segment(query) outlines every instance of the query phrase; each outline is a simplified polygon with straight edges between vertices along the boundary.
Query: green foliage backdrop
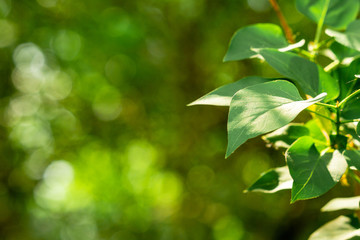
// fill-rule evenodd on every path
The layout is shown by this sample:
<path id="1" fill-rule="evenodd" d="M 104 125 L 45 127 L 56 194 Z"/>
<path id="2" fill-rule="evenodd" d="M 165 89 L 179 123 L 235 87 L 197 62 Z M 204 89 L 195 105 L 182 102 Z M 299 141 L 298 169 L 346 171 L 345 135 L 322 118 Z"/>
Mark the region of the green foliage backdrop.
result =
<path id="1" fill-rule="evenodd" d="M 338 186 L 322 199 L 289 205 L 291 194 L 285 191 L 269 196 L 243 192 L 262 172 L 272 167 L 284 165 L 282 153 L 265 147 L 260 138 L 250 140 L 228 159 L 224 160 L 226 145 L 226 108 L 189 108 L 185 105 L 216 87 L 250 75 L 274 77 L 278 74 L 267 65 L 260 66 L 255 60 L 221 63 L 230 38 L 238 27 L 261 22 L 279 23 L 266 0 L 235 1 L 231 0 L 127 0 L 123 1 L 107 0 L 72 1 L 68 0 L 0 0 L 0 114 L 0 237 L 7 240 L 32 239 L 60 240 L 97 239 L 121 240 L 144 239 L 195 239 L 234 240 L 303 239 L 335 215 L 319 214 L 317 210 L 336 192 L 344 196 L 351 195 L 351 191 Z M 279 1 L 295 33 L 301 28 L 305 36 L 315 33 L 315 29 L 311 22 L 295 11 L 293 1 Z"/>

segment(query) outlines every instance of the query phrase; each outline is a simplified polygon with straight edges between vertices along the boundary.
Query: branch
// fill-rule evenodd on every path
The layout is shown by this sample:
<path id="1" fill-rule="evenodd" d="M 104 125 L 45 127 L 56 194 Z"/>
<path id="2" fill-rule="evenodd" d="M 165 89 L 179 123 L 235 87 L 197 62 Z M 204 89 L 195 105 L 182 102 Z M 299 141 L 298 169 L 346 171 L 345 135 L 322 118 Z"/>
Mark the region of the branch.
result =
<path id="1" fill-rule="evenodd" d="M 281 11 L 281 10 L 276 0 L 269 0 L 278 17 L 280 21 L 280 23 L 285 33 L 285 35 L 289 43 L 294 44 L 295 42 L 295 41 L 292 30 L 287 23 L 287 22 Z"/>

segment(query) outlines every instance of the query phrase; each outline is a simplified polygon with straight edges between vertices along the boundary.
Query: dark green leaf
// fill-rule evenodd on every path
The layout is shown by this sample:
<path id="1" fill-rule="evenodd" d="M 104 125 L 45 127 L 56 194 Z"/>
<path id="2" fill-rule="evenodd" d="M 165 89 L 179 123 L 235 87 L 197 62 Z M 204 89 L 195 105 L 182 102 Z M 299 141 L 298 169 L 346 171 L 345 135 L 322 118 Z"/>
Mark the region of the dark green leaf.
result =
<path id="1" fill-rule="evenodd" d="M 188 106 L 199 105 L 206 105 L 225 106 L 229 106 L 231 101 L 231 99 L 236 92 L 243 88 L 257 84 L 266 82 L 271 80 L 273 79 L 268 79 L 260 77 L 254 76 L 249 76 L 251 77 L 246 77 L 240 80 L 233 83 L 222 86 L 209 93 L 193 102 L 188 105 Z"/>
<path id="2" fill-rule="evenodd" d="M 356 126 L 356 132 L 359 137 L 360 137 L 360 126 L 359 121 Z"/>
<path id="3" fill-rule="evenodd" d="M 360 170 L 360 151 L 354 150 L 346 150 L 344 153 L 345 158 L 348 163 L 349 166 L 352 167 L 357 168 L 355 169 Z"/>
<path id="4" fill-rule="evenodd" d="M 248 191 L 260 192 L 269 193 L 273 193 L 282 190 L 287 189 L 291 189 L 293 181 L 290 175 L 289 170 L 287 166 L 283 166 L 285 167 L 282 167 L 271 169 L 261 174 L 261 176 L 257 179 L 255 183 L 250 186 L 247 190 Z"/>
<path id="5" fill-rule="evenodd" d="M 309 240 L 340 240 L 359 239 L 357 238 L 352 238 L 355 237 L 360 237 L 359 222 L 359 221 L 356 217 L 350 216 L 340 216 L 334 220 L 325 224 L 317 230 L 310 236 Z"/>
<path id="6" fill-rule="evenodd" d="M 300 95 L 295 86 L 289 82 L 278 80 L 270 82 L 258 84 L 238 91 L 233 97 L 230 106 L 228 121 L 228 144 L 226 156 L 227 157 L 237 149 L 242 144 L 249 139 L 268 132 L 275 130 L 288 124 L 303 110 L 309 106 L 324 99 L 326 95 L 325 93 L 321 94 L 315 98 L 306 100 L 303 100 Z"/>
<path id="7" fill-rule="evenodd" d="M 293 53 L 287 52 L 280 52 L 276 50 L 272 49 L 263 49 L 258 51 L 269 64 L 281 74 L 295 81 L 296 84 L 307 94 L 313 97 L 320 93 L 325 92 L 328 94 L 324 101 L 335 99 L 339 94 L 339 89 L 337 80 L 332 77 L 327 73 L 321 67 L 314 63 Z"/>
<path id="8" fill-rule="evenodd" d="M 360 88 L 360 81 L 356 80 L 356 79 L 355 75 L 360 73 L 360 59 L 356 59 L 350 63 L 348 66 L 342 66 L 337 68 L 333 73 L 336 78 L 339 79 L 340 91 L 339 99 L 341 100 L 348 96 L 351 92 L 355 90 Z M 355 104 L 347 104 L 344 109 L 342 113 L 342 117 L 353 119 L 352 115 L 356 117 L 353 118 L 358 118 L 355 116 L 360 116 L 360 112 L 352 110 L 353 105 Z"/>
<path id="9" fill-rule="evenodd" d="M 291 175 L 294 180 L 292 192 L 291 202 L 318 197 L 319 196 L 325 193 L 333 187 L 340 179 L 348 167 L 345 159 L 339 151 L 335 150 L 334 152 L 321 155 L 316 148 L 313 139 L 310 137 L 302 137 L 292 144 L 286 153 L 286 159 Z"/>
<path id="10" fill-rule="evenodd" d="M 360 20 L 357 20 L 351 23 L 350 23 L 345 32 L 340 32 L 329 29 L 326 30 L 326 34 L 330 36 L 335 38 L 336 41 L 345 46 L 360 52 Z"/>
<path id="11" fill-rule="evenodd" d="M 343 210 L 343 209 L 354 210 L 359 210 L 360 208 L 359 201 L 360 203 L 360 196 L 356 196 L 356 197 L 343 198 L 339 198 L 333 199 L 326 204 L 321 210 L 321 211 L 325 212 Z"/>
<path id="12" fill-rule="evenodd" d="M 224 61 L 233 61 L 245 59 L 253 57 L 258 54 L 251 49 L 268 48 L 282 48 L 288 46 L 288 44 L 284 36 L 280 27 L 276 25 L 267 23 L 265 24 L 257 24 L 245 27 L 240 29 L 236 32 L 232 38 L 227 52 L 224 58 Z"/>
<path id="13" fill-rule="evenodd" d="M 264 136 L 263 135 L 263 139 L 267 142 L 272 144 L 276 148 L 288 148 L 294 141 L 300 137 L 305 136 L 309 136 L 310 132 L 308 128 L 302 124 L 292 123 Z"/>
<path id="14" fill-rule="evenodd" d="M 326 15 L 324 23 L 329 26 L 336 28 L 346 28 L 347 25 L 356 19 L 359 9 L 359 0 L 331 0 Z M 326 0 L 296 0 L 296 6 L 299 11 L 312 20 L 318 23 L 321 17 L 323 9 L 325 8 Z"/>
<path id="15" fill-rule="evenodd" d="M 337 42 L 333 42 L 335 43 L 331 44 L 330 49 L 331 50 L 333 54 L 332 56 L 327 56 L 333 60 L 337 60 L 343 64 L 344 65 L 348 65 L 357 58 L 360 57 L 360 52 L 353 49 L 347 47 Z"/>

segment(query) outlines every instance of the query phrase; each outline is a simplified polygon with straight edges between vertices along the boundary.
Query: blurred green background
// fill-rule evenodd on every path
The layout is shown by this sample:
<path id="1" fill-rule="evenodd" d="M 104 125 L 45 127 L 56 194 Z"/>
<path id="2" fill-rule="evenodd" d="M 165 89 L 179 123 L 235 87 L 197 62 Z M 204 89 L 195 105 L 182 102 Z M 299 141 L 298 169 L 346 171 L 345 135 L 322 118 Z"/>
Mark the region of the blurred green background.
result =
<path id="1" fill-rule="evenodd" d="M 225 160 L 227 108 L 217 107 L 185 107 L 188 103 L 219 86 L 250 75 L 273 77 L 278 76 L 270 67 L 255 60 L 227 63 L 221 63 L 231 36 L 239 27 L 260 22 L 279 23 L 267 0 L 94 0 L 82 1 L 60 0 L 0 0 L 0 70 L 1 76 L 0 127 L 0 239 L 13 240 L 43 239 L 50 240 L 92 240 L 103 239 L 116 240 L 155 239 L 234 240 L 303 239 L 332 216 L 318 213 L 318 209 L 327 199 L 290 204 L 290 191 L 284 191 L 271 195 L 242 192 L 267 168 L 284 165 L 283 152 L 268 148 L 260 138 L 248 141 L 229 159 Z M 314 35 L 315 26 L 296 12 L 293 1 L 281 0 L 280 4 L 295 33 L 302 31 L 299 39 Z"/>

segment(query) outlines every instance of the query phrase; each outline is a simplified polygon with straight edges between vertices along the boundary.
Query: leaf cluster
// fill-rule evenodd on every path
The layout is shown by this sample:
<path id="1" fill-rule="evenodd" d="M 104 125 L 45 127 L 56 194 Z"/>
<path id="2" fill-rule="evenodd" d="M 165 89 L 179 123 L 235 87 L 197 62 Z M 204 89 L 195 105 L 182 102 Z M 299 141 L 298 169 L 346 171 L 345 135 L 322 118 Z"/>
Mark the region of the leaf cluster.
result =
<path id="1" fill-rule="evenodd" d="M 282 32 L 290 32 L 274 24 L 263 23 L 242 27 L 232 37 L 224 61 L 235 61 L 254 58 L 266 63 L 279 73 L 278 79 L 255 76 L 249 76 L 227 85 L 218 88 L 188 105 L 204 105 L 229 106 L 229 112 L 227 125 L 228 139 L 226 158 L 249 139 L 262 135 L 269 146 L 285 149 L 285 166 L 268 170 L 251 186 L 246 190 L 270 193 L 285 189 L 291 189 L 291 202 L 319 197 L 329 191 L 340 181 L 356 185 L 360 184 L 360 137 L 359 139 L 360 127 L 357 123 L 360 118 L 360 104 L 358 97 L 360 86 L 358 82 L 360 71 L 360 20 L 357 20 L 360 4 L 359 0 L 296 0 L 296 6 L 299 11 L 318 25 L 313 41 L 300 40 L 292 45 L 292 39 L 287 39 Z M 347 217 L 342 216 L 322 227 L 310 236 L 310 240 L 319 239 L 352 239 L 360 236 L 360 230 L 356 214 Z M 321 210 L 325 211 L 334 211 L 342 209 L 359 210 L 359 197 L 344 199 L 334 199 Z M 294 123 L 292 122 L 305 109 L 312 118 L 308 122 Z"/>

